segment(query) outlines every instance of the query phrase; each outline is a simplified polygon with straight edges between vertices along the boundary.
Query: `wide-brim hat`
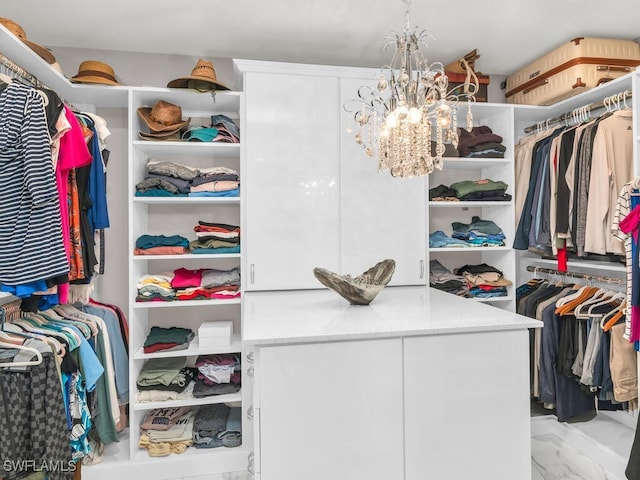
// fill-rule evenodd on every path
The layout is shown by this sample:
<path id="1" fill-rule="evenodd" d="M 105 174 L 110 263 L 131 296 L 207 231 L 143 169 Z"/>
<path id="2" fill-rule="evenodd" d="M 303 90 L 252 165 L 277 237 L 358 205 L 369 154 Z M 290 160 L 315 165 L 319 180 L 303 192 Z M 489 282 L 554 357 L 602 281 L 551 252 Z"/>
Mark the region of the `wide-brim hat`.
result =
<path id="1" fill-rule="evenodd" d="M 27 39 L 26 33 L 22 27 L 11 19 L 3 17 L 0 17 L 0 24 L 30 48 L 48 63 L 53 64 L 57 61 L 51 51 L 44 47 Z"/>
<path id="2" fill-rule="evenodd" d="M 82 61 L 79 66 L 77 74 L 71 78 L 71 82 L 78 83 L 98 84 L 118 86 L 119 84 L 116 79 L 114 69 L 104 62 L 93 60 Z"/>
<path id="3" fill-rule="evenodd" d="M 190 88 L 201 91 L 222 90 L 229 90 L 229 87 L 218 81 L 214 67 L 212 62 L 201 59 L 199 59 L 194 69 L 192 70 L 191 75 L 186 76 L 170 81 L 167 85 L 168 88 Z"/>
<path id="4" fill-rule="evenodd" d="M 183 120 L 181 107 L 159 99 L 152 108 L 146 107 L 141 107 L 136 110 L 138 114 L 148 127 L 152 133 L 165 132 L 171 132 L 185 128 L 190 123 L 190 118 Z"/>

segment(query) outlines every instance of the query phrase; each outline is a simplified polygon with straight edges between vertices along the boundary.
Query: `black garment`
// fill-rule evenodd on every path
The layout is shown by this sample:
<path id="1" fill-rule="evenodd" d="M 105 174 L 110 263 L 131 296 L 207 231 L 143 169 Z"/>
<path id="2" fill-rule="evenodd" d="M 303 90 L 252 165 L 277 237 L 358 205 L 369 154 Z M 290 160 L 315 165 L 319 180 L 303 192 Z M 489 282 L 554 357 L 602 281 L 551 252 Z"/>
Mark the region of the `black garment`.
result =
<path id="1" fill-rule="evenodd" d="M 570 194 L 569 187 L 565 179 L 567 168 L 571 159 L 575 139 L 576 129 L 573 128 L 563 133 L 560 145 L 557 164 L 557 183 L 556 206 L 556 233 L 566 234 L 569 230 L 569 196 Z"/>
<path id="2" fill-rule="evenodd" d="M 441 184 L 439 186 L 429 189 L 429 200 L 433 200 L 435 198 L 457 198 L 457 191 L 447 186 Z"/>
<path id="3" fill-rule="evenodd" d="M 568 347 L 562 344 L 571 340 L 567 337 L 561 338 L 562 328 L 571 326 L 561 324 L 566 318 L 555 314 L 555 305 L 551 304 L 543 310 L 543 325 L 541 343 L 540 362 L 541 366 L 540 375 L 541 401 L 545 403 L 554 403 L 556 407 L 556 414 L 559 421 L 563 422 L 575 417 L 590 414 L 595 414 L 595 395 L 585 391 L 578 384 L 573 377 L 565 376 L 557 370 L 565 360 L 566 351 Z"/>
<path id="4" fill-rule="evenodd" d="M 44 464 L 70 469 L 71 462 L 71 450 L 60 381 L 53 355 L 44 353 L 40 364 L 27 367 L 24 371 L 11 371 L 6 368 L 0 368 L 0 457 L 4 461 L 32 461 L 38 466 Z M 27 472 L 9 468 L 10 471 L 0 470 L 2 477 L 6 480 L 11 480 L 23 477 Z M 73 478 L 73 472 L 51 471 L 48 476 L 52 480 L 69 480 Z"/>
<path id="5" fill-rule="evenodd" d="M 238 226 L 234 225 L 227 224 L 221 223 L 215 223 L 202 221 L 198 221 L 198 224 L 202 226 L 218 227 L 233 231 L 234 230 L 238 228 Z"/>
<path id="6" fill-rule="evenodd" d="M 466 272 L 475 275 L 491 272 L 500 273 L 498 274 L 503 275 L 503 272 L 496 268 L 485 263 L 474 265 L 465 265 L 457 269 L 454 273 L 457 275 L 462 275 Z"/>
<path id="7" fill-rule="evenodd" d="M 487 150 L 496 150 L 502 153 L 506 152 L 506 147 L 498 142 L 487 142 L 469 147 L 469 152 L 483 152 Z"/>
<path id="8" fill-rule="evenodd" d="M 458 143 L 458 151 L 461 157 L 467 156 L 470 152 L 470 148 L 480 144 L 492 142 L 497 143 L 502 143 L 503 139 L 501 136 L 494 134 L 489 126 L 478 126 L 472 128 L 471 132 L 469 132 L 465 129 L 458 129 L 459 140 Z"/>
<path id="9" fill-rule="evenodd" d="M 56 125 L 58 119 L 64 108 L 62 100 L 56 92 L 45 88 L 40 88 L 39 91 L 43 92 L 47 97 L 48 101 L 45 106 L 45 111 L 47 122 L 47 126 L 51 137 L 54 137 L 58 132 Z"/>
<path id="10" fill-rule="evenodd" d="M 628 480 L 640 480 L 640 417 L 639 417 L 631 450 L 629 459 L 625 470 L 625 474 Z"/>
<path id="11" fill-rule="evenodd" d="M 95 254 L 95 244 L 94 233 L 91 229 L 88 217 L 88 212 L 92 205 L 92 202 L 89 193 L 89 179 L 91 164 L 76 169 L 76 178 L 80 207 L 81 236 L 82 240 L 82 255 L 84 266 L 85 277 L 77 280 L 87 280 L 91 278 L 98 260 Z"/>
<path id="12" fill-rule="evenodd" d="M 469 194 L 459 197 L 459 201 L 510 201 L 512 197 L 510 194 L 506 194 L 504 189 L 497 189 L 495 190 L 482 191 L 470 192 Z"/>

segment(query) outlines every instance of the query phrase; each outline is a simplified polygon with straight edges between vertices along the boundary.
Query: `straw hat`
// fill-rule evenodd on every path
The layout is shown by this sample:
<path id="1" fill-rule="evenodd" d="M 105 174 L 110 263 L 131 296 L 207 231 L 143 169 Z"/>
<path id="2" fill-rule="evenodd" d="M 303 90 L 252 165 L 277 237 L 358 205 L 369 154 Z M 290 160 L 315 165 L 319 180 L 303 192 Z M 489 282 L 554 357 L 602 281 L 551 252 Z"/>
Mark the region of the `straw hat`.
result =
<path id="1" fill-rule="evenodd" d="M 81 62 L 77 74 L 71 78 L 71 82 L 78 83 L 113 85 L 115 86 L 120 85 L 115 78 L 115 73 L 112 67 L 103 62 L 91 60 Z"/>
<path id="2" fill-rule="evenodd" d="M 229 90 L 229 88 L 217 80 L 216 73 L 212 62 L 201 59 L 199 59 L 194 69 L 192 70 L 191 75 L 183 77 L 170 81 L 167 85 L 168 88 L 189 88 L 201 91 L 222 90 Z"/>
<path id="3" fill-rule="evenodd" d="M 142 107 L 137 109 L 137 113 L 146 124 L 152 132 L 172 132 L 186 127 L 189 123 L 191 118 L 183 120 L 181 107 L 161 100 L 158 100 L 153 107 Z"/>
<path id="4" fill-rule="evenodd" d="M 14 21 L 8 18 L 0 17 L 0 24 L 25 44 L 29 47 L 49 64 L 53 64 L 57 61 L 50 50 L 33 42 L 28 40 L 24 29 Z"/>

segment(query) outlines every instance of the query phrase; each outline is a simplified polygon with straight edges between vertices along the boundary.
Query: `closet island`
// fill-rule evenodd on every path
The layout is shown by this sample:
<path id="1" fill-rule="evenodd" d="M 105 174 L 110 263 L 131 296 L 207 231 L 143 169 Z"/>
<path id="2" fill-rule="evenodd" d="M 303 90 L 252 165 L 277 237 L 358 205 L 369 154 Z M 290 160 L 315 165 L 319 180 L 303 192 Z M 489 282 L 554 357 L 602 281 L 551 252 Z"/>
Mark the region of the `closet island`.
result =
<path id="1" fill-rule="evenodd" d="M 539 328 L 542 322 L 425 287 L 386 287 L 369 306 L 352 306 L 331 290 L 266 292 L 246 292 L 244 300 L 244 348 L 253 365 L 254 478 L 265 480 L 347 478 L 352 480 L 402 478 L 409 480 L 427 478 L 450 479 L 531 479 L 529 383 L 529 328 Z"/>

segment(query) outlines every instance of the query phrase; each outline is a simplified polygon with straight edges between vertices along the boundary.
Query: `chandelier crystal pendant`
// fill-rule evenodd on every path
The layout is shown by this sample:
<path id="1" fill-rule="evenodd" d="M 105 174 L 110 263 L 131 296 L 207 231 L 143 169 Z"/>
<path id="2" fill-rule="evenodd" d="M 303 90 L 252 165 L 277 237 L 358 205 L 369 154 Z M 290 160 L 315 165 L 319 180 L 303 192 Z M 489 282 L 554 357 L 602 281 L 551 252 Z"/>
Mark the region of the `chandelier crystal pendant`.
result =
<path id="1" fill-rule="evenodd" d="M 384 50 L 395 43 L 395 51 L 391 63 L 383 67 L 376 87 L 363 86 L 358 89 L 358 98 L 344 105 L 345 110 L 353 114 L 354 127 L 350 131 L 369 157 L 378 157 L 378 171 L 388 170 L 393 177 L 408 178 L 430 174 L 435 169 L 442 169 L 445 144 L 452 144 L 456 149 L 458 142 L 458 110 L 461 102 L 467 102 L 466 129 L 470 132 L 473 126 L 471 107 L 475 100 L 478 85 L 468 81 L 450 89 L 449 82 L 442 63 L 436 62 L 429 64 L 421 50 L 426 47 L 426 30 L 411 29 L 409 12 L 410 0 L 402 0 L 407 6 L 405 17 L 405 27 L 401 35 L 392 32 Z"/>

